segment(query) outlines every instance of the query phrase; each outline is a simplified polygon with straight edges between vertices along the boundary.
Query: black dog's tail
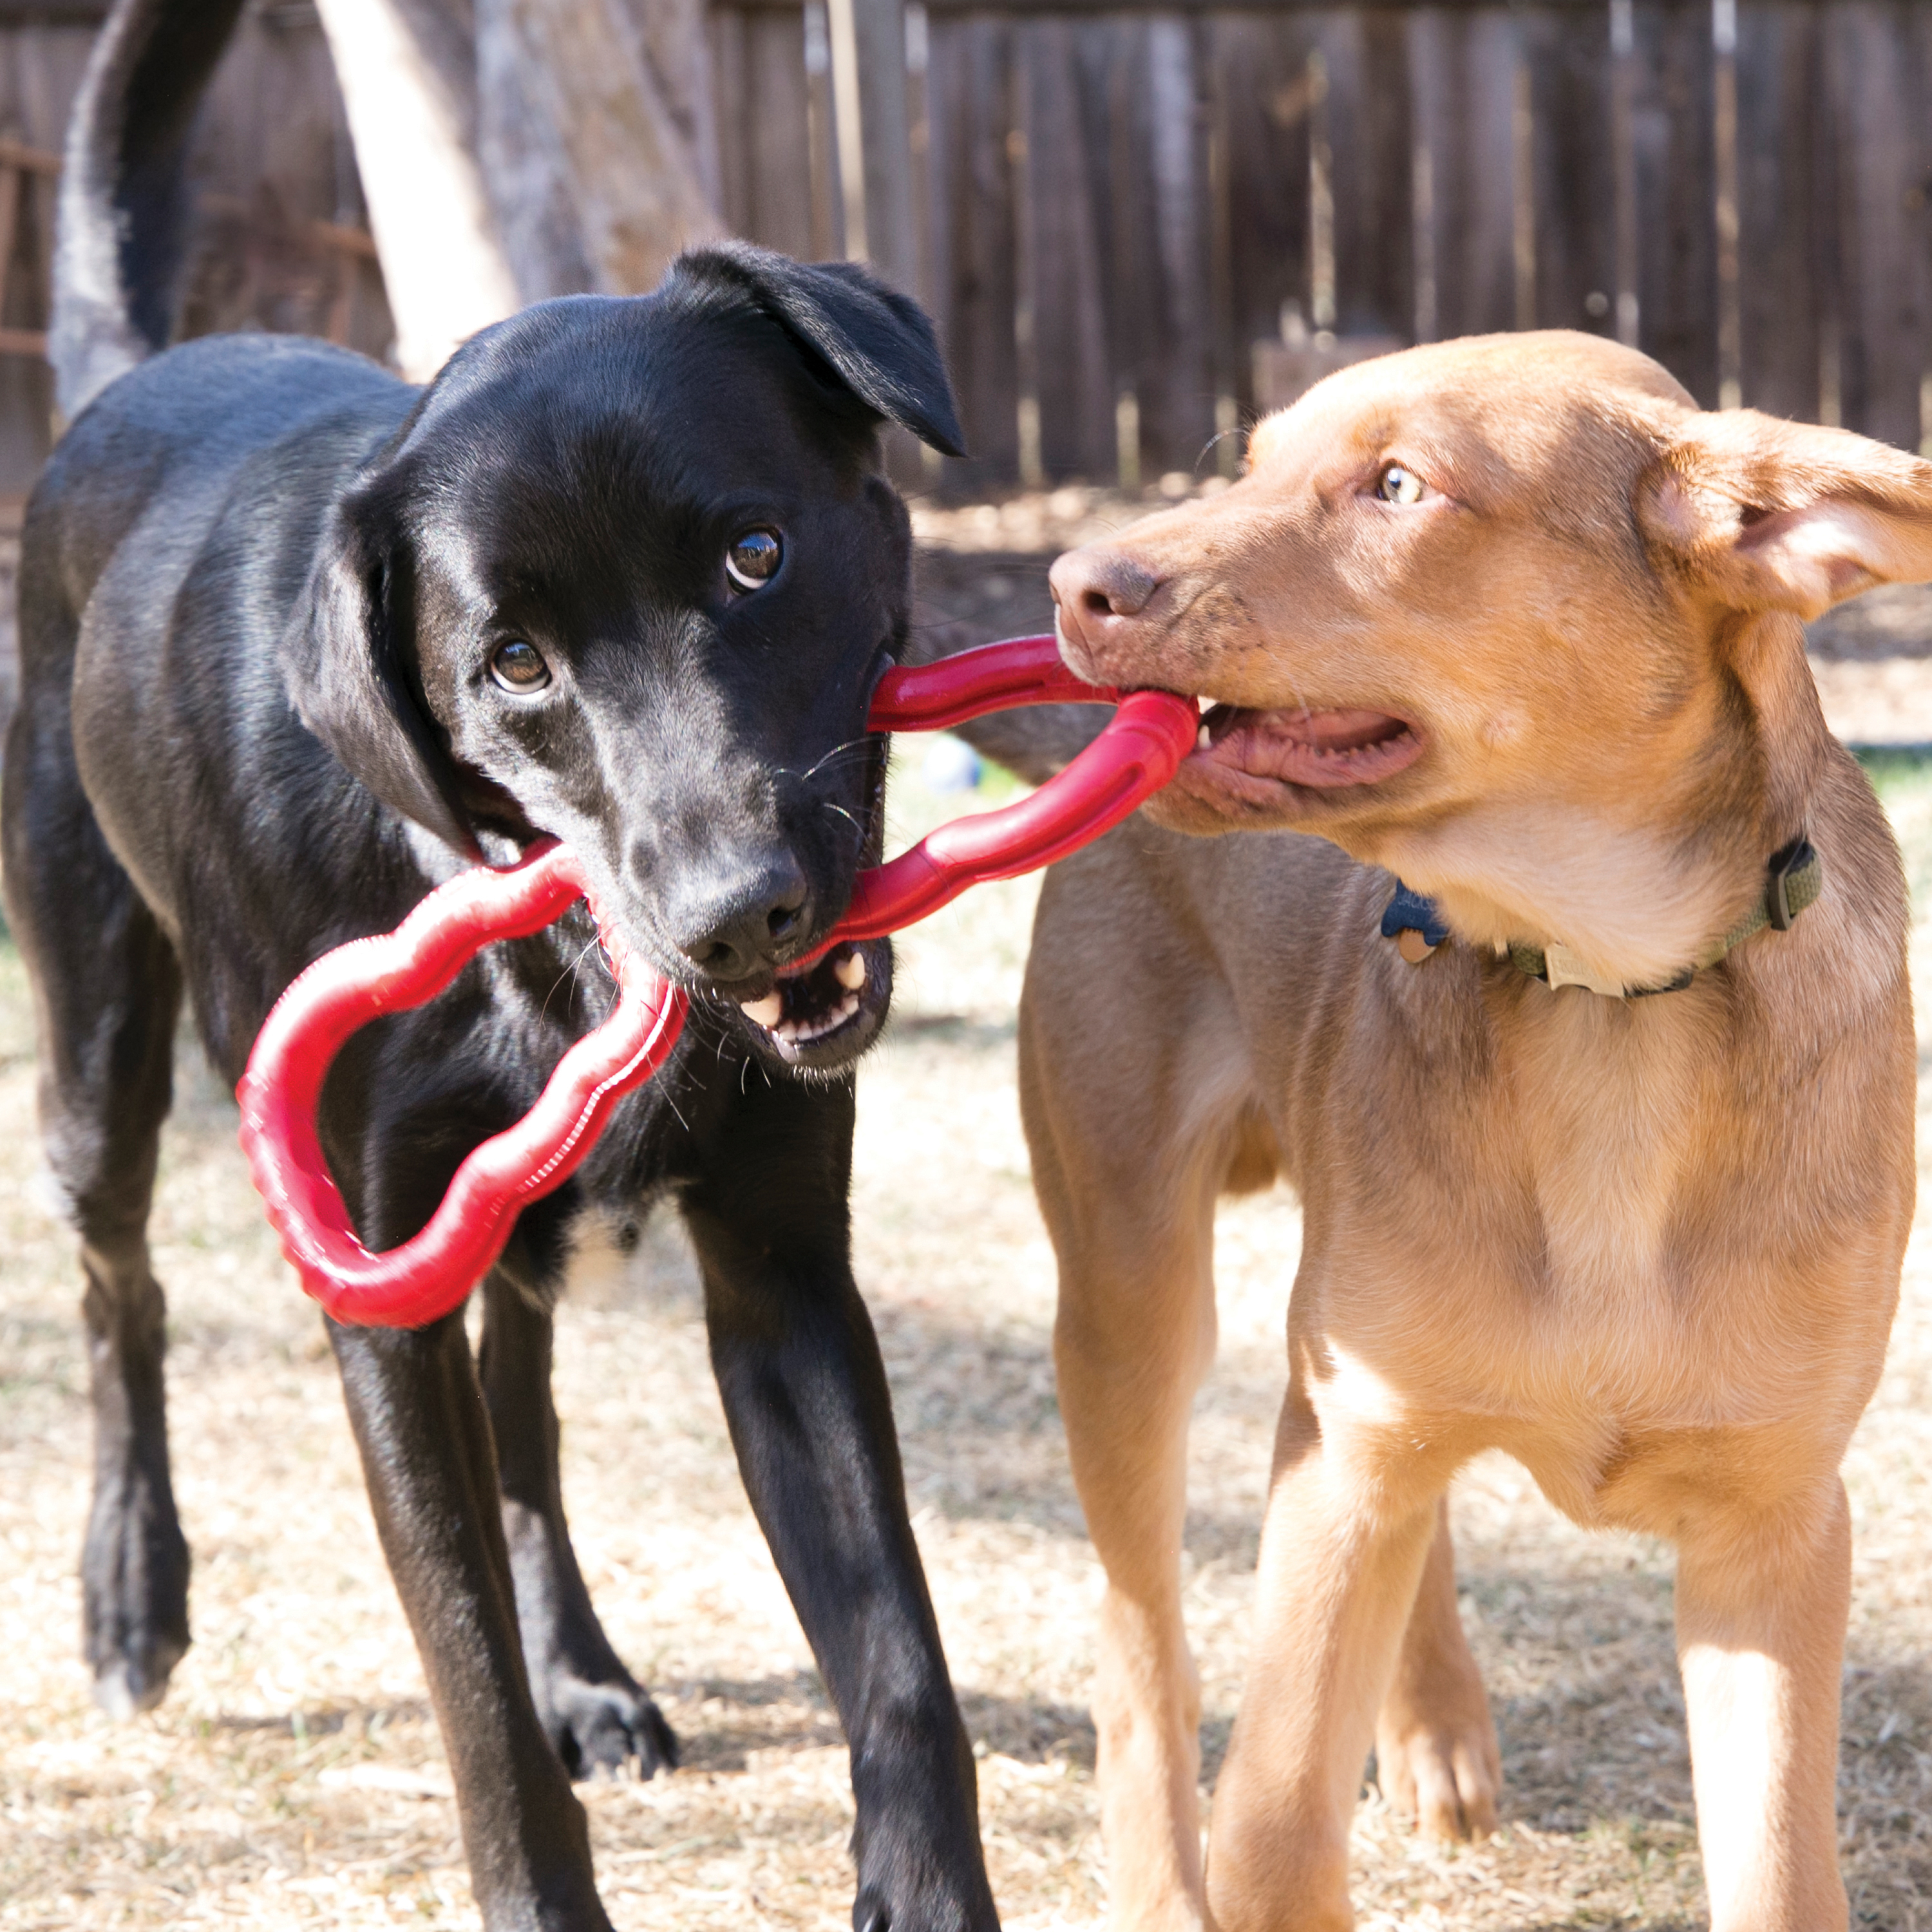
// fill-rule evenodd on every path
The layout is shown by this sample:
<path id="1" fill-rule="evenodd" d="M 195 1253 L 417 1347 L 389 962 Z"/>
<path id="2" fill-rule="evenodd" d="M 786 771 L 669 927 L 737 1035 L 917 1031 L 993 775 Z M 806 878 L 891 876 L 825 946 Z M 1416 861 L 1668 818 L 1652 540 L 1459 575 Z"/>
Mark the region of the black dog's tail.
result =
<path id="1" fill-rule="evenodd" d="M 178 278 L 184 255 L 190 206 L 182 164 L 200 99 L 233 29 L 244 0 L 118 0 L 94 47 L 69 124 L 59 194 L 49 350 L 61 414 L 69 421 L 107 383 L 167 344 L 172 328 Z"/>

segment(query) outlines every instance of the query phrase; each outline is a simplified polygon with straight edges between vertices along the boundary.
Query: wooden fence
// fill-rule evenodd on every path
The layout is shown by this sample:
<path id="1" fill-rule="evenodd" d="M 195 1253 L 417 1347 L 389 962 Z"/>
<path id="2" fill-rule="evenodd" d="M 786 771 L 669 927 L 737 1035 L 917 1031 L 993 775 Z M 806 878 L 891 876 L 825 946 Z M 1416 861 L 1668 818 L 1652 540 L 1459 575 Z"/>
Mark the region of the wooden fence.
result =
<path id="1" fill-rule="evenodd" d="M 1623 337 L 1659 358 L 1708 406 L 1736 402 L 1846 425 L 1916 449 L 1932 416 L 1932 8 L 1910 0 L 1620 0 L 1504 6 L 1445 4 L 1317 9 L 1293 1 L 928 0 L 908 7 L 905 39 L 920 292 L 940 323 L 974 454 L 956 482 L 1124 478 L 1232 459 L 1208 446 L 1254 410 L 1254 345 L 1282 326 L 1420 340 L 1493 329 L 1563 326 Z M 728 220 L 743 233 L 802 254 L 837 251 L 842 202 L 821 0 L 718 0 L 712 19 Z"/>
<path id="2" fill-rule="evenodd" d="M 317 334 L 380 356 L 393 334 L 343 110 L 319 19 L 308 0 L 260 0 L 249 10 L 213 82 L 191 158 L 198 220 L 183 298 L 185 333 L 249 327 Z M 51 443 L 52 383 L 42 356 L 49 295 L 54 188 L 68 112 L 104 5 L 98 0 L 0 0 L 0 532 L 12 520 Z"/>
<path id="3" fill-rule="evenodd" d="M 940 327 L 974 455 L 944 478 L 958 489 L 1072 478 L 1127 481 L 1235 460 L 1234 430 L 1256 407 L 1255 344 L 1291 328 L 1411 340 L 1538 325 L 1619 334 L 1659 357 L 1701 398 L 1834 422 L 1916 448 L 1932 426 L 1932 7 L 1922 0 L 1574 0 L 1318 8 L 1287 0 L 913 0 L 903 34 L 916 284 Z M 298 328 L 381 352 L 391 332 L 327 48 L 307 0 L 258 0 L 218 77 L 196 151 L 203 219 L 187 326 Z M 846 219 L 826 0 L 714 0 L 711 33 L 727 221 L 737 231 L 808 258 L 842 252 Z M 100 0 L 0 0 L 0 497 L 26 487 L 46 446 L 51 392 L 31 338 L 44 324 L 52 166 Z"/>

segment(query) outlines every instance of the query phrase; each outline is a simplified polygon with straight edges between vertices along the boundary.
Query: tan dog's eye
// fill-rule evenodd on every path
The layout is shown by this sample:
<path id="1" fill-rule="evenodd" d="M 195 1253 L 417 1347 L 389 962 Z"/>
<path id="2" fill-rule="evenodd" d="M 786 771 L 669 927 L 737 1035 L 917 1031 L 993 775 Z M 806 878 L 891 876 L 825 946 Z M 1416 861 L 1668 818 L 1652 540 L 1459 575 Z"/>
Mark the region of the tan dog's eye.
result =
<path id="1" fill-rule="evenodd" d="M 1400 506 L 1416 503 L 1428 494 L 1426 487 L 1418 476 L 1400 464 L 1391 464 L 1384 467 L 1377 480 L 1374 493 L 1381 500 Z"/>

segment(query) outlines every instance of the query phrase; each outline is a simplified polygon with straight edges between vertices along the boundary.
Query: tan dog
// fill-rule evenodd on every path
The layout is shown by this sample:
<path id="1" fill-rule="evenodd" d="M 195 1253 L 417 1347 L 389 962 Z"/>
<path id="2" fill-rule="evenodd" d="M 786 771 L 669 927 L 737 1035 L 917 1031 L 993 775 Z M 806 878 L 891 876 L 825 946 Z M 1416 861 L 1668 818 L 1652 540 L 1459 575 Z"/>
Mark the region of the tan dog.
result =
<path id="1" fill-rule="evenodd" d="M 1343 371 L 1256 430 L 1246 480 L 1055 566 L 1064 653 L 1084 675 L 1211 697 L 1204 743 L 1145 816 L 1054 871 L 1042 896 L 1022 1017 L 1023 1098 L 1038 1187 L 1060 1258 L 1059 1382 L 1078 1486 L 1108 1576 L 1096 1700 L 1114 1924 L 1134 1928 L 1346 1928 L 1348 1823 L 1372 1739 L 1389 1783 L 1450 1832 L 1492 1822 L 1498 1772 L 1486 1706 L 1457 1620 L 1442 1496 L 1457 1466 L 1492 1446 L 1518 1457 L 1569 1516 L 1670 1538 L 1701 1838 L 1714 1932 L 1828 1932 L 1846 1923 L 1833 1813 L 1850 1544 L 1840 1460 L 1880 1370 L 1914 1199 L 1914 1052 L 1900 860 L 1867 782 L 1825 727 L 1798 621 L 1876 581 L 1932 578 L 1932 466 L 1843 433 L 1697 409 L 1655 364 L 1592 337 L 1550 333 L 1442 344 Z M 1216 1196 L 1280 1175 L 1304 1204 L 1304 1248 L 1288 1313 L 1289 1376 L 1260 1556 L 1254 1663 L 1214 1808 L 1204 1886 L 1196 1808 L 1198 1705 L 1178 1595 L 1189 1402 L 1214 1344 L 1210 1231 Z M 1434 907 L 1406 900 L 1382 936 L 1397 878 Z"/>

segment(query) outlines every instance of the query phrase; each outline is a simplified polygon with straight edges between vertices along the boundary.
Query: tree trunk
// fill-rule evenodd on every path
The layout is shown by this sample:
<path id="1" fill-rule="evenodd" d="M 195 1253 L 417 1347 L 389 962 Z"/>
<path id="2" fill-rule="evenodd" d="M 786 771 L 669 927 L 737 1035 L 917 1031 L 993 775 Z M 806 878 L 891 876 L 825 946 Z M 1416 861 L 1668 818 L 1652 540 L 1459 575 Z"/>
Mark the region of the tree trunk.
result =
<path id="1" fill-rule="evenodd" d="M 317 0 L 345 100 L 398 334 L 397 360 L 411 380 L 427 380 L 462 339 L 527 302 L 572 292 L 640 292 L 654 286 L 680 248 L 716 235 L 716 157 L 701 0 Z"/>
<path id="2" fill-rule="evenodd" d="M 462 340 L 518 306 L 518 290 L 505 258 L 476 157 L 476 96 L 472 31 L 458 0 L 316 0 L 340 86 L 397 334 L 396 360 L 410 380 L 428 380 Z"/>
<path id="3" fill-rule="evenodd" d="M 701 0 L 476 0 L 483 167 L 524 299 L 586 289 L 609 293 L 640 292 L 654 286 L 680 249 L 717 234 L 717 166 Z"/>

